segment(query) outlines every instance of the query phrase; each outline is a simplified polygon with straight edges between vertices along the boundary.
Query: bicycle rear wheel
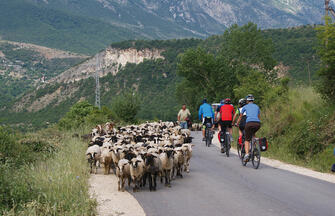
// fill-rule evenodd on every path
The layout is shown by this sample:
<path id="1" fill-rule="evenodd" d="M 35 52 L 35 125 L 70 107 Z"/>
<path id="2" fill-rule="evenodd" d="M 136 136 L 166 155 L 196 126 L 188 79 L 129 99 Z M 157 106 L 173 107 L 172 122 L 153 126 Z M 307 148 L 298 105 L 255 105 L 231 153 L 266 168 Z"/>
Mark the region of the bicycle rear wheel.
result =
<path id="1" fill-rule="evenodd" d="M 236 147 L 238 154 L 238 155 L 241 160 L 241 146 L 238 141 L 237 139 L 237 143 Z"/>
<path id="2" fill-rule="evenodd" d="M 255 146 L 253 150 L 252 157 L 252 162 L 254 169 L 258 169 L 260 164 L 261 154 L 259 148 Z"/>
<path id="3" fill-rule="evenodd" d="M 230 135 L 229 137 L 226 133 L 225 140 L 225 144 L 226 152 L 226 156 L 229 157 L 230 151 Z"/>
<path id="4" fill-rule="evenodd" d="M 247 162 L 244 161 L 245 151 L 245 147 L 246 146 L 242 145 L 241 152 L 241 157 L 240 158 L 243 166 L 246 166 Z"/>
<path id="5" fill-rule="evenodd" d="M 211 143 L 211 139 L 208 137 L 206 137 L 206 146 L 209 147 L 210 147 Z"/>

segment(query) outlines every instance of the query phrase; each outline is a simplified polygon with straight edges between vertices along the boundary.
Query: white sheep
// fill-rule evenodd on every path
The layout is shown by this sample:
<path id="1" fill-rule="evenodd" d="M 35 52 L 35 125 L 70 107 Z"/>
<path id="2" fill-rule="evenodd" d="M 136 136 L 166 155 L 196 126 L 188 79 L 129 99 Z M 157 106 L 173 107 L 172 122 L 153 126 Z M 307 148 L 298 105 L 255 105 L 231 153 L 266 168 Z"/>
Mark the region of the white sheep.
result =
<path id="1" fill-rule="evenodd" d="M 175 171 L 177 172 L 176 175 L 177 176 L 181 176 L 179 177 L 183 178 L 182 172 L 183 168 L 183 166 L 185 162 L 184 152 L 181 147 L 179 147 L 174 150 L 175 154 L 174 155 L 174 164 L 173 171 L 172 175 L 174 176 L 175 175 Z"/>
<path id="2" fill-rule="evenodd" d="M 128 187 L 130 187 L 131 178 L 130 171 L 130 166 L 129 161 L 125 159 L 121 159 L 118 163 L 118 165 L 116 171 L 116 175 L 118 179 L 118 191 L 120 191 L 120 189 L 123 193 L 125 190 L 125 188 L 124 187 L 126 179 L 128 179 Z"/>
<path id="3" fill-rule="evenodd" d="M 107 147 L 104 147 L 102 150 L 100 160 L 101 164 L 105 165 L 104 166 L 104 174 L 107 175 L 110 173 L 110 169 L 113 163 L 112 154 L 111 150 Z"/>
<path id="4" fill-rule="evenodd" d="M 160 159 L 162 163 L 162 166 L 163 174 L 165 177 L 165 186 L 171 187 L 170 181 L 171 183 L 171 177 L 173 166 L 174 159 L 173 156 L 173 149 L 170 148 L 166 148 L 160 155 Z M 162 179 L 161 177 L 161 181 L 162 183 Z"/>
<path id="5" fill-rule="evenodd" d="M 135 158 L 133 158 L 130 163 L 130 172 L 131 178 L 133 182 L 134 186 L 133 188 L 133 192 L 134 192 L 138 191 L 141 184 L 142 179 L 144 172 L 144 161 L 139 157 Z"/>
<path id="6" fill-rule="evenodd" d="M 101 155 L 101 151 L 99 146 L 98 145 L 94 145 L 89 147 L 88 148 L 86 152 L 86 156 L 88 161 L 90 165 L 90 173 L 93 173 L 93 168 L 95 168 L 95 174 L 97 174 L 97 163 L 99 160 Z"/>
<path id="7" fill-rule="evenodd" d="M 192 146 L 193 148 L 194 144 L 183 144 L 182 149 L 184 153 L 185 157 L 184 164 L 184 172 L 185 170 L 188 174 L 190 171 L 190 162 L 192 155 Z"/>

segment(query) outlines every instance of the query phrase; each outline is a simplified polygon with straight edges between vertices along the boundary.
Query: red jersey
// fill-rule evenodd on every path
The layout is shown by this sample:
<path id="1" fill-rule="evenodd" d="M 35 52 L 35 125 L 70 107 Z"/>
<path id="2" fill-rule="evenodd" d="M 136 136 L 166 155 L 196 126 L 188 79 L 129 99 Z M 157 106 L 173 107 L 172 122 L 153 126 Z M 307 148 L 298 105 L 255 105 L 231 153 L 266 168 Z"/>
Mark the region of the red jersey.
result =
<path id="1" fill-rule="evenodd" d="M 221 120 L 224 121 L 232 121 L 233 117 L 234 113 L 235 115 L 235 110 L 233 106 L 234 105 L 229 104 L 225 104 L 221 106 L 220 111 Z"/>

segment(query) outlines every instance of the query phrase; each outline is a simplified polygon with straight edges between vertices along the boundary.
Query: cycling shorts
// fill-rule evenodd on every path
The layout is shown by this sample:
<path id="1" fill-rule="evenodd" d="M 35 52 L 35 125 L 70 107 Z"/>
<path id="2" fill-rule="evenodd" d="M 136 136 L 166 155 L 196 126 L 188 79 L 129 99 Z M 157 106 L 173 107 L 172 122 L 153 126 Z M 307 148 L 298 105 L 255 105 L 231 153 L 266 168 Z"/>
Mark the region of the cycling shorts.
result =
<path id="1" fill-rule="evenodd" d="M 253 136 L 260 128 L 261 125 L 260 122 L 247 122 L 245 128 L 245 135 L 246 141 L 251 141 Z"/>
<path id="2" fill-rule="evenodd" d="M 204 117 L 202 121 L 204 130 L 206 128 L 206 124 L 209 123 L 211 123 L 213 126 L 214 123 L 213 118 L 209 117 L 205 117 L 205 119 Z"/>
<path id="3" fill-rule="evenodd" d="M 224 121 L 220 120 L 219 123 L 221 127 L 222 130 L 224 127 L 228 128 L 232 128 L 232 121 Z"/>

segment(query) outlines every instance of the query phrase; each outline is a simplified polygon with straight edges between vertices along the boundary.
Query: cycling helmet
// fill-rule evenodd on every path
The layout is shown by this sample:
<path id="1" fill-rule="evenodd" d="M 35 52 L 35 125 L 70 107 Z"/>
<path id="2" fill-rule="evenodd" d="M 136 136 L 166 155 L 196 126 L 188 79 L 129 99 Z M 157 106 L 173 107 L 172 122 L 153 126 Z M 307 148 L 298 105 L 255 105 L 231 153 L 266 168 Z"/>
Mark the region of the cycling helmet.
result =
<path id="1" fill-rule="evenodd" d="M 245 104 L 246 106 L 246 99 L 243 98 L 239 100 L 239 104 L 242 108 Z"/>
<path id="2" fill-rule="evenodd" d="M 225 103 L 223 98 L 220 102 L 220 104 L 224 104 Z"/>
<path id="3" fill-rule="evenodd" d="M 230 98 L 226 98 L 224 101 L 225 104 L 231 104 L 231 102 Z"/>
<path id="4" fill-rule="evenodd" d="M 246 100 L 249 101 L 254 101 L 254 96 L 252 94 L 248 94 L 250 95 L 247 95 Z"/>

